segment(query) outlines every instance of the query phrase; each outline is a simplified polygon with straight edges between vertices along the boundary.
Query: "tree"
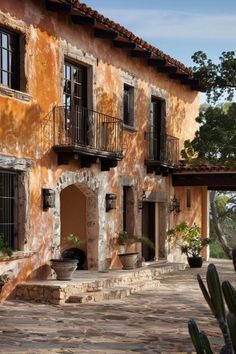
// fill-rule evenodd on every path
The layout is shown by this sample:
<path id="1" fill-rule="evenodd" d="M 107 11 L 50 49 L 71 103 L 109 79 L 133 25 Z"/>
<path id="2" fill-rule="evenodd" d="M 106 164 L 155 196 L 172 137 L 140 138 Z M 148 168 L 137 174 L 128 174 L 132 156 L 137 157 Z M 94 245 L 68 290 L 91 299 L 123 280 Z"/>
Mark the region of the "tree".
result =
<path id="1" fill-rule="evenodd" d="M 201 109 L 196 121 L 200 124 L 199 129 L 195 134 L 194 139 L 185 141 L 182 156 L 187 162 L 208 162 L 216 164 L 236 166 L 236 104 L 233 100 L 236 87 L 236 57 L 234 51 L 223 52 L 219 59 L 219 63 L 215 64 L 205 53 L 198 51 L 192 57 L 195 64 L 193 68 L 194 77 L 199 80 L 201 90 L 207 93 L 208 102 L 214 105 L 204 105 Z M 210 197 L 212 220 L 215 228 L 215 232 L 222 247 L 227 256 L 231 258 L 231 247 L 229 246 L 222 227 L 223 223 L 229 215 L 220 215 L 216 197 L 217 193 L 212 191 Z M 233 205 L 232 210 L 236 210 L 236 200 L 232 200 L 230 205 Z M 224 98 L 227 102 L 223 104 L 217 103 Z"/>
<path id="2" fill-rule="evenodd" d="M 200 124 L 199 129 L 195 134 L 193 141 L 186 140 L 184 144 L 184 148 L 182 151 L 182 156 L 185 160 L 194 162 L 205 161 L 216 164 L 231 165 L 236 165 L 236 103 L 228 103 L 215 106 L 204 105 L 200 110 L 199 116 L 195 120 Z"/>
<path id="3" fill-rule="evenodd" d="M 235 242 L 236 224 L 236 194 L 231 192 L 217 191 L 210 191 L 210 200 L 211 212 L 212 224 L 214 228 L 214 232 L 217 238 L 220 243 L 225 254 L 229 258 L 231 258 L 232 247 L 233 247 Z"/>
<path id="4" fill-rule="evenodd" d="M 236 85 L 236 59 L 235 52 L 231 51 L 223 52 L 219 59 L 219 63 L 215 64 L 211 59 L 208 59 L 207 55 L 201 51 L 193 53 L 192 59 L 196 65 L 193 67 L 194 77 L 199 80 L 201 89 L 202 91 L 206 92 L 209 101 L 215 102 L 224 95 L 227 94 L 227 100 L 232 100 L 235 91 Z"/>

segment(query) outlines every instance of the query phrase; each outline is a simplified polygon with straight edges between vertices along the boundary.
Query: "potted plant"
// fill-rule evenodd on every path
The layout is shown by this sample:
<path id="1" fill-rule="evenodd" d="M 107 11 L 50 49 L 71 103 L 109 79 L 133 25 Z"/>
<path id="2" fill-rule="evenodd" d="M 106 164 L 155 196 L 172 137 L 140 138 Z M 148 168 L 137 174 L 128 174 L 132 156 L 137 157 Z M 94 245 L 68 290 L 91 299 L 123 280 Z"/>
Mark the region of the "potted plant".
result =
<path id="1" fill-rule="evenodd" d="M 57 276 L 57 280 L 63 280 L 67 281 L 72 279 L 72 275 L 74 271 L 75 271 L 77 267 L 78 259 L 64 256 L 62 252 L 60 256 L 58 259 L 51 259 L 51 268 L 55 271 Z M 73 239 L 74 244 L 79 245 L 81 245 L 84 241 L 80 239 L 77 235 L 71 234 L 67 236 L 67 241 L 72 241 Z"/>
<path id="2" fill-rule="evenodd" d="M 67 236 L 68 248 L 64 249 L 62 253 L 62 257 L 64 258 L 68 258 L 77 259 L 77 270 L 79 270 L 83 269 L 83 266 L 86 260 L 86 256 L 85 252 L 81 249 L 81 247 L 85 242 L 85 240 L 81 239 L 76 235 L 72 234 L 71 234 Z"/>
<path id="3" fill-rule="evenodd" d="M 1 233 L 0 238 L 0 256 L 6 256 L 6 255 L 10 257 L 11 255 L 12 257 L 13 252 L 11 248 L 7 246 L 5 240 L 4 241 L 4 237 Z"/>
<path id="4" fill-rule="evenodd" d="M 193 226 L 189 226 L 187 223 L 183 222 L 183 223 L 178 224 L 175 228 L 171 229 L 167 232 L 167 242 L 174 244 L 180 247 L 182 253 L 186 255 L 190 268 L 198 268 L 202 266 L 203 261 L 200 255 L 201 251 L 205 247 L 210 243 L 210 238 L 201 239 L 200 228 L 195 222 Z"/>
<path id="5" fill-rule="evenodd" d="M 132 252 L 128 251 L 129 247 L 133 244 L 140 242 L 147 245 L 149 247 L 154 248 L 153 242 L 146 236 L 144 235 L 140 236 L 127 234 L 129 233 L 125 231 L 123 231 L 118 234 L 117 242 L 120 245 L 124 246 L 124 252 L 118 255 L 123 266 L 123 269 L 133 269 L 137 267 L 137 264 L 139 252 Z"/>

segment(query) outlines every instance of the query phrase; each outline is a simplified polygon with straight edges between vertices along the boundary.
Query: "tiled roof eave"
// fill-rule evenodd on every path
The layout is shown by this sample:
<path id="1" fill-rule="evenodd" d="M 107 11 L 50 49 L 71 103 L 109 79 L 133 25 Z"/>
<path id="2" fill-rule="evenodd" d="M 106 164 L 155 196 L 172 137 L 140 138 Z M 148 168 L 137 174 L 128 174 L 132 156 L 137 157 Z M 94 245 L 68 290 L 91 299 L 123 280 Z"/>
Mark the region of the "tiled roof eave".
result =
<path id="1" fill-rule="evenodd" d="M 102 24 L 106 27 L 115 31 L 121 36 L 129 40 L 134 42 L 139 47 L 143 49 L 151 52 L 152 54 L 164 59 L 170 64 L 176 66 L 180 72 L 184 74 L 188 74 L 192 78 L 193 76 L 191 68 L 188 68 L 183 64 L 177 60 L 166 54 L 159 49 L 151 45 L 142 39 L 135 35 L 130 31 L 129 31 L 124 27 L 118 24 L 106 17 L 102 15 L 97 11 L 89 7 L 85 3 L 81 3 L 77 0 L 66 0 L 66 2 L 71 4 L 74 9 L 78 10 L 81 14 L 95 18 L 97 22 Z"/>

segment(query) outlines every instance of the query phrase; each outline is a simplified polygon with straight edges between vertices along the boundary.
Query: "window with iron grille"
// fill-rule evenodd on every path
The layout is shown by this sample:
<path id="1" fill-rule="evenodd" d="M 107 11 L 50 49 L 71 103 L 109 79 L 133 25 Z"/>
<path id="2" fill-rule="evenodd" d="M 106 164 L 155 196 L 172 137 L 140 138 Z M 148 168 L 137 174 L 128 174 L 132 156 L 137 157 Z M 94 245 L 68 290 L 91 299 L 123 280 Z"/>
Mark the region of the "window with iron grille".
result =
<path id="1" fill-rule="evenodd" d="M 134 87 L 124 84 L 124 88 L 123 105 L 123 120 L 124 124 L 133 127 L 134 125 Z"/>
<path id="2" fill-rule="evenodd" d="M 0 171 L 0 234 L 4 239 L 7 246 L 16 251 L 17 245 L 17 212 L 18 190 L 18 174 L 13 172 L 7 171 Z"/>
<path id="3" fill-rule="evenodd" d="M 0 27 L 0 83 L 10 88 L 18 90 L 20 89 L 20 66 L 19 55 L 20 57 L 19 50 L 19 35 L 4 28 Z"/>

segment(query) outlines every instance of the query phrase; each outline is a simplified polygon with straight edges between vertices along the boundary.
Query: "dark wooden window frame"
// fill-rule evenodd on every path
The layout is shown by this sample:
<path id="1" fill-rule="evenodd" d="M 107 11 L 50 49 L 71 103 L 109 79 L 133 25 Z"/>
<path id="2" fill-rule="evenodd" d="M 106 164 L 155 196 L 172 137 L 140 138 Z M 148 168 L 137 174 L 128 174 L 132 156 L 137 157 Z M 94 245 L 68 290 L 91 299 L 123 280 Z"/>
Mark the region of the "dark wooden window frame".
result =
<path id="1" fill-rule="evenodd" d="M 166 124 L 166 100 L 160 97 L 159 97 L 152 95 L 151 98 L 151 107 L 152 105 L 151 111 L 153 116 L 153 120 L 150 124 L 150 136 L 153 140 L 149 142 L 152 144 L 151 150 L 153 148 L 154 160 L 161 160 L 162 155 L 164 155 L 166 151 L 163 151 L 165 147 Z M 156 112 L 154 112 L 153 107 L 155 106 L 152 104 L 156 104 Z"/>
<path id="2" fill-rule="evenodd" d="M 18 209 L 19 187 L 19 173 L 7 170 L 0 170 L 0 233 L 3 237 L 6 244 L 8 246 L 13 250 L 18 250 Z"/>
<path id="3" fill-rule="evenodd" d="M 131 127 L 134 127 L 134 87 L 125 83 L 124 85 L 123 98 L 123 121 L 124 125 Z"/>
<path id="4" fill-rule="evenodd" d="M 20 90 L 20 37 L 18 33 L 7 29 L 3 27 L 0 27 L 0 83 L 8 87 L 16 90 Z"/>
<path id="5" fill-rule="evenodd" d="M 192 192 L 190 188 L 187 188 L 186 191 L 186 207 L 187 209 L 191 209 L 192 205 Z"/>

